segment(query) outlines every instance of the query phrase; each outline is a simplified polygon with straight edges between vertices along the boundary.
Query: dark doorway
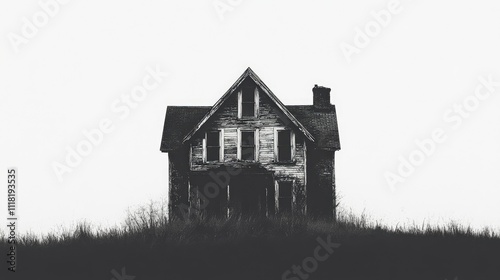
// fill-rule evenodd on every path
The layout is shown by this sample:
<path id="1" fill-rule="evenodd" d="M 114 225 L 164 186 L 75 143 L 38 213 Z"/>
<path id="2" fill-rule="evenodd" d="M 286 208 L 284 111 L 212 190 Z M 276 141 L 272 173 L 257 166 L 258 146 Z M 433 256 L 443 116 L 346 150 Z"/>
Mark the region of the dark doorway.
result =
<path id="1" fill-rule="evenodd" d="M 274 214 L 274 188 L 272 176 L 268 174 L 249 174 L 247 175 L 240 175 L 231 182 L 229 186 L 229 204 L 232 209 L 233 215 L 248 217 L 265 217 L 271 214 L 270 208 L 272 208 L 272 214 Z"/>
<path id="2" fill-rule="evenodd" d="M 223 218 L 227 217 L 228 210 L 227 197 L 227 186 L 221 185 L 210 176 L 205 173 L 193 175 L 192 174 L 190 184 L 191 184 L 189 196 L 190 198 L 190 205 L 192 209 L 192 212 L 198 215 L 203 215 L 207 217 Z"/>

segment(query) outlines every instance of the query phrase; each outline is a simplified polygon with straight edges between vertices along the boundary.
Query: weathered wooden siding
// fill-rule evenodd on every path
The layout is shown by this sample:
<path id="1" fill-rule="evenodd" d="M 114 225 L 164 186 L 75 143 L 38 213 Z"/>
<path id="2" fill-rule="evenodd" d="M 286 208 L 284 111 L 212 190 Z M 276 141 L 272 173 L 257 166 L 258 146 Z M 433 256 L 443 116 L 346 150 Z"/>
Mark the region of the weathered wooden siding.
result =
<path id="1" fill-rule="evenodd" d="M 282 120 L 277 107 L 272 102 L 268 96 L 261 92 L 259 94 L 259 114 L 257 118 L 242 119 L 238 119 L 238 98 L 236 93 L 231 96 L 219 110 L 190 141 L 191 151 L 190 169 L 193 171 L 206 171 L 218 167 L 222 164 L 246 164 L 237 161 L 238 129 L 258 129 L 259 136 L 258 151 L 258 161 L 260 165 L 270 171 L 274 171 L 276 180 L 294 180 L 294 208 L 296 212 L 305 212 L 306 208 L 305 173 L 305 143 L 303 133 L 287 124 L 292 124 L 287 120 Z M 274 130 L 276 127 L 289 128 L 295 132 L 295 153 L 294 162 L 290 163 L 279 163 L 275 162 L 274 146 L 275 136 Z M 224 161 L 219 163 L 203 163 L 203 140 L 206 131 L 212 129 L 224 129 Z"/>

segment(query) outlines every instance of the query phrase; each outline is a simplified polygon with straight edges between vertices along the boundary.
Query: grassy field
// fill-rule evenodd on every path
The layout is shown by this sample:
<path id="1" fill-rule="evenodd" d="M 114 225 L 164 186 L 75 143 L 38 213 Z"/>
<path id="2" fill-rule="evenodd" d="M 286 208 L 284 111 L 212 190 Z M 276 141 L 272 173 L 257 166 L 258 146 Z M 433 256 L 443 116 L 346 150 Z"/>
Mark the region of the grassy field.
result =
<path id="1" fill-rule="evenodd" d="M 367 222 L 365 218 L 348 215 L 341 216 L 337 223 L 288 217 L 277 219 L 246 219 L 175 221 L 167 223 L 163 212 L 153 208 L 147 208 L 130 213 L 125 224 L 120 229 L 96 230 L 87 224 L 82 224 L 73 231 L 58 235 L 50 235 L 40 238 L 33 236 L 24 236 L 19 239 L 17 273 L 8 272 L 5 260 L 0 279 L 44 279 L 57 280 L 96 279 L 135 280 L 158 279 L 233 279 L 291 279 L 426 279 L 500 279 L 500 239 L 498 235 L 487 230 L 479 232 L 452 223 L 444 228 L 427 226 L 406 228 L 390 228 Z M 4 237 L 0 241 L 2 252 L 8 252 L 6 241 Z"/>

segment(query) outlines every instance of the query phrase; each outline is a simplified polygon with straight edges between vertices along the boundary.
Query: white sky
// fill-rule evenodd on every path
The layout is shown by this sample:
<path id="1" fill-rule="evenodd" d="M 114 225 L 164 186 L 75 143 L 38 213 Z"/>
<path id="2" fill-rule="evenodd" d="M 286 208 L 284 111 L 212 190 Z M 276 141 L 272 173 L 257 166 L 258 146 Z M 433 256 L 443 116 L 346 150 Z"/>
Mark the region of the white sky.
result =
<path id="1" fill-rule="evenodd" d="M 487 226 L 500 230 L 500 109 L 500 86 L 494 87 L 491 95 L 478 103 L 460 125 L 443 119 L 443 115 L 456 104 L 472 98 L 480 77 L 492 76 L 494 81 L 500 81 L 500 3 L 496 1 L 401 1 L 390 21 L 348 60 L 339 47 L 343 42 L 355 46 L 356 28 L 364 29 L 374 18 L 371 12 L 387 9 L 389 1 L 239 1 L 235 0 L 205 1 L 72 1 L 59 7 L 47 23 L 23 37 L 24 16 L 32 23 L 35 15 L 43 22 L 43 9 L 34 1 L 1 1 L 0 6 L 0 172 L 5 180 L 8 166 L 19 168 L 19 215 L 21 231 L 45 232 L 85 219 L 96 224 L 111 225 L 120 223 L 128 206 L 140 205 L 167 195 L 167 155 L 159 152 L 166 105 L 213 105 L 249 65 L 285 104 L 312 104 L 312 86 L 316 84 L 332 87 L 332 101 L 337 107 L 342 150 L 337 153 L 336 172 L 338 189 L 343 207 L 392 225 L 455 220 L 479 228 Z M 397 173 L 400 155 L 406 158 L 417 148 L 414 140 L 431 137 L 432 131 L 441 128 L 447 137 L 405 181 L 391 189 L 383 176 L 387 172 Z M 53 162 L 65 163 L 66 147 L 74 148 L 85 139 L 81 131 L 95 129 L 103 119 L 110 119 L 114 128 L 71 173 L 65 173 L 59 181 L 52 167 Z M 148 76 L 147 66 L 170 74 L 127 116 L 112 110 L 110 105 L 122 95 L 127 95 Z M 6 214 L 7 186 L 4 180 L 0 196 L 0 208 Z M 230 11 L 218 13 L 213 3 L 232 5 Z M 16 48 L 11 41 L 14 35 L 24 39 Z"/>

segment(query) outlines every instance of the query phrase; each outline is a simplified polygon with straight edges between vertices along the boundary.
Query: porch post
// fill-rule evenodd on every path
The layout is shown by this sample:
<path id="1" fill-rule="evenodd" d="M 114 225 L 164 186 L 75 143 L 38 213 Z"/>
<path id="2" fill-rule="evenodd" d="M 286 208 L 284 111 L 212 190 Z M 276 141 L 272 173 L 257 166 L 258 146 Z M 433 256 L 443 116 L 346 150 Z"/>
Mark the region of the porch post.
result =
<path id="1" fill-rule="evenodd" d="M 187 193 L 188 201 L 188 217 L 191 217 L 192 209 L 192 199 L 193 199 L 191 190 L 192 186 L 191 182 L 191 178 L 188 178 L 188 195 Z"/>
<path id="2" fill-rule="evenodd" d="M 231 206 L 230 199 L 230 186 L 228 183 L 227 187 L 227 191 L 226 206 L 227 213 L 226 214 L 226 218 L 229 218 L 231 214 L 230 204 Z"/>

